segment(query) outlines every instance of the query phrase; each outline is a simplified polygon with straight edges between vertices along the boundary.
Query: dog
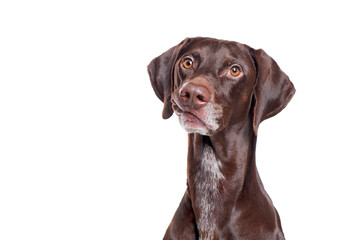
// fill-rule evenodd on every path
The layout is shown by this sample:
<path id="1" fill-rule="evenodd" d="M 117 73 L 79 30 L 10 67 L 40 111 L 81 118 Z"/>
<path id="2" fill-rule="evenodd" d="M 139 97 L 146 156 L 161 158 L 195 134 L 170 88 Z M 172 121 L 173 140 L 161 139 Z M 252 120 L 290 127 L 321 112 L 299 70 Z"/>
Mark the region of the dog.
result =
<path id="1" fill-rule="evenodd" d="M 165 234 L 164 239 L 180 239 L 185 240 L 198 239 L 205 240 L 232 239 L 262 240 L 285 239 L 282 229 L 279 216 L 263 186 L 255 164 L 255 150 L 258 128 L 262 121 L 275 115 L 284 109 L 295 93 L 295 89 L 289 78 L 263 49 L 254 49 L 241 43 L 210 38 L 188 38 L 152 60 L 148 66 L 148 71 L 152 87 L 156 95 L 164 104 L 162 115 L 165 120 L 175 112 L 179 119 L 181 126 L 188 132 L 187 189 L 175 214 Z"/>

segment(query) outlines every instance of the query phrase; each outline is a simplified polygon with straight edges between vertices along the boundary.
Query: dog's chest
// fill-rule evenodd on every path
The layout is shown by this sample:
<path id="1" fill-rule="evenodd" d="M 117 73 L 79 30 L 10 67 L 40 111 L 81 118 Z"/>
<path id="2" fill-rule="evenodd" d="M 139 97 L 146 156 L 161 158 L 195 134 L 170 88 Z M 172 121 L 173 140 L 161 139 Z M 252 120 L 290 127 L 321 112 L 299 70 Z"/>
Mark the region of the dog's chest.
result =
<path id="1" fill-rule="evenodd" d="M 224 178 L 224 177 L 221 171 L 221 162 L 217 158 L 212 147 L 206 145 L 202 154 L 198 171 L 196 175 L 195 182 L 196 190 L 196 204 L 198 208 L 200 213 L 197 219 L 197 225 L 200 235 L 200 240 L 209 240 L 213 239 L 213 236 L 216 225 L 215 218 L 215 199 L 217 198 L 219 185 Z"/>

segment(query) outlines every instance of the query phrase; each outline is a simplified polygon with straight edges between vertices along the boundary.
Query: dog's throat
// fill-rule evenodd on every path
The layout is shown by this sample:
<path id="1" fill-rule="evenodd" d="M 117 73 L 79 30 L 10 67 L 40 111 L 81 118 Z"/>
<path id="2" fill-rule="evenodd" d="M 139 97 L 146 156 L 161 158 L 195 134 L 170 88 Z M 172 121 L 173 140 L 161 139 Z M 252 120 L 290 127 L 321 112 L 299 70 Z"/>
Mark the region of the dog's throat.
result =
<path id="1" fill-rule="evenodd" d="M 219 189 L 221 182 L 224 178 L 224 177 L 221 171 L 222 166 L 221 162 L 217 158 L 213 148 L 209 145 L 205 144 L 200 160 L 199 165 L 199 169 L 195 177 L 196 196 L 195 196 L 197 208 L 199 209 L 199 215 L 197 221 L 197 225 L 200 236 L 200 239 L 204 240 L 213 239 L 213 234 L 215 230 L 216 226 L 215 209 L 215 200 L 219 193 Z"/>

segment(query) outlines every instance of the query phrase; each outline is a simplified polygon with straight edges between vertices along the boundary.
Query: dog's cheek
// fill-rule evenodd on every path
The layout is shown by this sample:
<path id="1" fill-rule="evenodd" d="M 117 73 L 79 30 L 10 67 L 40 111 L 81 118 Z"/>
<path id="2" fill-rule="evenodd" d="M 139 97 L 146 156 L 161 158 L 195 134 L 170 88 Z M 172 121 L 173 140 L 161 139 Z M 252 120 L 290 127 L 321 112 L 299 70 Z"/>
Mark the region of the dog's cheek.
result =
<path id="1" fill-rule="evenodd" d="M 247 116 L 249 115 L 250 107 L 251 109 L 252 99 L 252 94 L 250 93 L 246 94 L 246 93 L 241 96 L 240 105 L 242 106 L 240 107 L 241 111 L 241 114 L 245 116 Z"/>
<path id="2" fill-rule="evenodd" d="M 225 115 L 228 120 L 226 124 L 231 125 L 236 124 L 240 122 L 244 122 L 247 118 L 248 117 L 252 99 L 250 94 L 246 92 L 241 92 L 243 93 L 238 94 L 237 98 L 233 99 L 232 101 L 233 103 Z"/>
<path id="3" fill-rule="evenodd" d="M 238 111 L 239 107 L 235 107 L 235 104 L 238 105 L 239 100 L 241 93 L 243 96 L 243 94 L 240 90 L 239 86 L 228 84 L 230 85 L 225 85 L 220 89 L 223 89 L 223 92 L 222 92 L 220 97 L 219 97 L 223 110 L 223 118 L 227 118 L 228 119 L 233 115 L 238 113 Z M 224 86 L 227 86 L 226 89 Z"/>
<path id="4" fill-rule="evenodd" d="M 215 105 L 218 106 L 217 111 L 218 115 L 217 118 L 219 126 L 219 130 L 223 129 L 223 128 L 229 124 L 229 121 L 232 114 L 232 106 L 230 103 L 230 101 L 229 96 L 224 95 L 224 96 L 219 97 L 219 101 L 215 101 Z"/>

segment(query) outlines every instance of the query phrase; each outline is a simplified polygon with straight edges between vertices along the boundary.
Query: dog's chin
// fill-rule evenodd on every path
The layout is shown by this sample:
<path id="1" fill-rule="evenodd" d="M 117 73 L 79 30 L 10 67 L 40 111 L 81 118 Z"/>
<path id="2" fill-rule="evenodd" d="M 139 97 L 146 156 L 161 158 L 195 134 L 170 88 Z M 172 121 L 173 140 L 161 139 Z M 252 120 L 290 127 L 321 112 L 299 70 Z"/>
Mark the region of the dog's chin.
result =
<path id="1" fill-rule="evenodd" d="M 180 122 L 182 127 L 189 133 L 197 133 L 202 135 L 209 136 L 211 135 L 210 131 L 206 128 L 204 127 L 200 127 L 190 126 L 186 123 L 183 123 L 181 120 Z"/>
<path id="2" fill-rule="evenodd" d="M 189 133 L 197 133 L 203 135 L 210 136 L 213 134 L 213 130 L 211 129 L 203 122 L 201 120 L 194 117 L 187 116 L 186 114 L 180 114 L 179 117 L 179 121 L 181 126 Z"/>

